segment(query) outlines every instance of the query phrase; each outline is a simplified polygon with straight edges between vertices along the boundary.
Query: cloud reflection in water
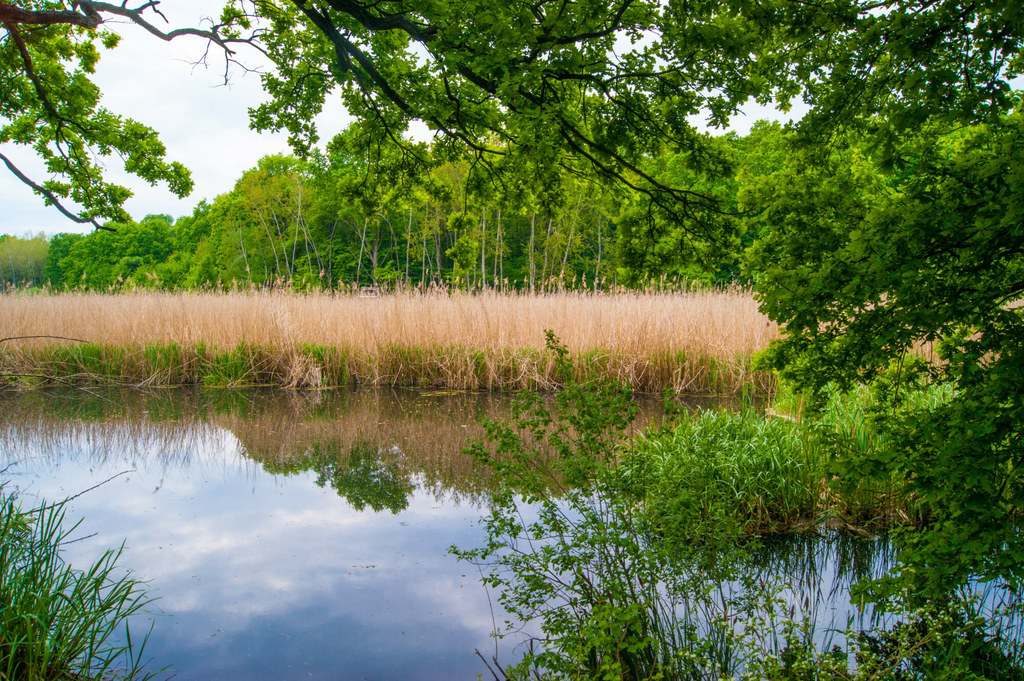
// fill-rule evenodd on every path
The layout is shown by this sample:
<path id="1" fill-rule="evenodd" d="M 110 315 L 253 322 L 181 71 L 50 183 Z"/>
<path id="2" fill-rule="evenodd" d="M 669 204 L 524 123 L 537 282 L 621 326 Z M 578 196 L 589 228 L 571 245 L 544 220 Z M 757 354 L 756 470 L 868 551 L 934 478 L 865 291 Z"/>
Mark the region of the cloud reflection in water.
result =
<path id="1" fill-rule="evenodd" d="M 73 500 L 68 515 L 84 519 L 77 536 L 93 535 L 66 548 L 72 564 L 83 563 L 104 548 L 126 542 L 122 564 L 148 583 L 166 617 L 157 617 L 146 653 L 156 668 L 171 664 L 176 679 L 229 681 L 247 679 L 470 679 L 483 670 L 473 650 L 493 651 L 491 610 L 476 573 L 447 554 L 449 544 L 475 545 L 483 539 L 479 506 L 416 483 L 401 512 L 357 510 L 331 487 L 316 485 L 317 472 L 298 470 L 276 476 L 256 462 L 241 453 L 249 450 L 213 419 L 149 422 L 137 414 L 131 419 L 10 418 L 4 425 L 1 465 L 15 459 L 14 481 L 25 493 L 53 500 L 73 495 L 123 471 L 131 471 Z M 407 478 L 419 484 L 431 476 L 413 468 Z M 254 418 L 232 415 L 251 426 L 267 415 L 263 411 Z"/>

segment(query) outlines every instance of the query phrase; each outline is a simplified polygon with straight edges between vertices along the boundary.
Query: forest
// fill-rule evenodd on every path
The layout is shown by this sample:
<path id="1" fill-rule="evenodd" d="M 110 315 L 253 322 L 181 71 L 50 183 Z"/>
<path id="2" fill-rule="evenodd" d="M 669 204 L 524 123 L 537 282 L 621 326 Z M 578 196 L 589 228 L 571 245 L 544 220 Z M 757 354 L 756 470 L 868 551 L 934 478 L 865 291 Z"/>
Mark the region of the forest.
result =
<path id="1" fill-rule="evenodd" d="M 752 274 L 741 271 L 743 251 L 755 241 L 764 225 L 746 197 L 759 181 L 782 170 L 788 136 L 780 124 L 761 121 L 744 137 L 731 133 L 711 138 L 720 165 L 712 179 L 698 180 L 720 205 L 721 217 L 735 224 L 731 234 L 719 243 L 696 239 L 660 224 L 657 244 L 647 243 L 651 230 L 640 193 L 601 181 L 599 177 L 562 172 L 542 188 L 532 190 L 527 181 L 492 183 L 486 169 L 469 158 L 450 158 L 441 145 L 421 149 L 431 162 L 410 168 L 397 152 L 368 148 L 360 142 L 358 125 L 338 135 L 324 151 L 304 161 L 292 156 L 269 156 L 238 179 L 232 192 L 199 203 L 191 216 L 150 215 L 137 222 L 106 222 L 107 230 L 30 238 L 5 237 L 0 244 L 0 280 L 11 287 L 38 286 L 102 291 L 122 287 L 165 289 L 284 287 L 296 290 L 342 290 L 353 287 L 448 287 L 542 292 L 567 289 L 610 290 L 664 277 L 679 286 L 749 282 Z M 678 151 L 650 160 L 650 171 L 673 182 L 699 182 Z"/>

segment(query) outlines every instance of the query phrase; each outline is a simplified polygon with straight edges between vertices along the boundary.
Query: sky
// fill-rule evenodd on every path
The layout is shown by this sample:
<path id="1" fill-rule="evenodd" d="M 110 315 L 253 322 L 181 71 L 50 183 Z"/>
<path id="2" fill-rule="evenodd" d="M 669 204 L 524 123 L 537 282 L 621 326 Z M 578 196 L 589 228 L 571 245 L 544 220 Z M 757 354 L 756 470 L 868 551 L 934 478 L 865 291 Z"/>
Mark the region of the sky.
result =
<path id="1" fill-rule="evenodd" d="M 195 186 L 192 194 L 180 200 L 162 185 L 153 186 L 122 171 L 117 157 L 107 158 L 107 178 L 130 188 L 135 193 L 125 206 L 136 220 L 150 214 L 168 214 L 175 218 L 191 214 L 197 202 L 229 192 L 245 170 L 252 168 L 264 155 L 289 152 L 286 133 L 257 133 L 249 128 L 248 109 L 265 101 L 258 74 L 233 69 L 225 86 L 223 60 L 211 50 L 208 68 L 195 63 L 205 51 L 206 42 L 197 38 L 180 38 L 165 44 L 128 21 L 108 21 L 106 26 L 122 34 L 120 45 L 102 56 L 93 79 L 103 93 L 101 105 L 120 115 L 135 119 L 157 130 L 166 147 L 168 161 L 180 161 L 190 169 Z M 79 225 L 67 219 L 0 166 L 0 234 L 27 235 L 93 231 L 91 225 Z M 199 25 L 218 4 L 196 0 L 178 0 L 160 5 L 170 22 L 168 28 Z M 350 119 L 339 100 L 328 101 L 317 121 L 322 143 L 344 129 Z M 28 150 L 11 145 L 0 145 L 3 152 L 38 183 L 47 179 L 40 164 Z M 757 118 L 777 116 L 761 111 L 749 111 L 731 126 L 742 135 Z M 258 53 L 242 56 L 248 67 L 261 66 Z"/>
<path id="2" fill-rule="evenodd" d="M 195 187 L 192 194 L 180 200 L 162 185 L 153 186 L 122 171 L 117 156 L 106 159 L 108 178 L 131 188 L 134 194 L 125 207 L 136 220 L 150 214 L 190 215 L 200 199 L 212 199 L 231 190 L 239 176 L 265 155 L 289 152 L 286 133 L 257 133 L 249 128 L 248 109 L 265 101 L 257 74 L 232 70 L 228 85 L 224 85 L 223 59 L 211 52 L 209 68 L 193 65 L 206 49 L 202 39 L 179 38 L 169 43 L 162 42 L 134 25 L 121 21 L 113 28 L 123 36 L 119 46 L 101 57 L 94 80 L 103 93 L 101 105 L 122 116 L 131 117 L 155 129 L 167 148 L 167 160 L 182 162 L 191 172 Z M 91 226 L 71 223 L 0 165 L 0 232 L 22 236 L 26 234 L 93 231 Z M 179 0 L 161 5 L 173 27 L 196 24 L 218 4 L 193 0 Z M 340 102 L 328 102 L 319 120 L 322 140 L 328 140 L 345 127 L 349 119 Z M 33 155 L 14 145 L 2 145 L 3 151 L 37 183 L 47 179 Z M 247 64 L 260 65 L 259 55 L 253 53 L 243 58 Z"/>

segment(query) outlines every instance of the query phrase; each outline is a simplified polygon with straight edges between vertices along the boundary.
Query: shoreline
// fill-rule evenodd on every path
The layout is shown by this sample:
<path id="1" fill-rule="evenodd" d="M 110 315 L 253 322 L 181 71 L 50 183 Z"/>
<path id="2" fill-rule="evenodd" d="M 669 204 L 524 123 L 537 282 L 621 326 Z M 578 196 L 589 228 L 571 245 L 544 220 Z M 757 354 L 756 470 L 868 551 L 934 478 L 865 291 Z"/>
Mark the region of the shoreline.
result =
<path id="1" fill-rule="evenodd" d="M 571 352 L 576 382 L 609 377 L 636 392 L 701 395 L 770 394 L 776 385 L 772 374 L 752 370 L 752 356 L 779 335 L 776 327 L 759 312 L 752 294 L 739 288 L 711 291 L 591 293 L 569 292 L 539 296 L 491 293 L 473 295 L 438 293 L 397 292 L 374 298 L 270 291 L 232 292 L 184 292 L 72 293 L 0 296 L 0 369 L 8 386 L 49 384 L 153 386 L 162 385 L 253 386 L 316 388 L 363 385 L 465 390 L 553 391 L 561 384 L 552 355 L 543 348 L 548 330 Z"/>

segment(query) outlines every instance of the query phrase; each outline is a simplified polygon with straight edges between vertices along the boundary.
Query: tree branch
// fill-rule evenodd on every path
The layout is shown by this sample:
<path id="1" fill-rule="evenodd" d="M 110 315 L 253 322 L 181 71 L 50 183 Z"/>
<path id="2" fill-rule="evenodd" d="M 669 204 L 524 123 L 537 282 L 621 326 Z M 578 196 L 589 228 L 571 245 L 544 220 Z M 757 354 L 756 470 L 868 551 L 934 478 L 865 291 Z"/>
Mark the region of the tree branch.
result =
<path id="1" fill-rule="evenodd" d="M 0 23 L 4 23 L 45 26 L 59 24 L 72 25 L 94 30 L 103 22 L 103 18 L 86 2 L 79 3 L 84 13 L 82 14 L 72 11 L 41 10 L 37 11 L 28 10 L 0 1 Z"/>
<path id="2" fill-rule="evenodd" d="M 166 32 L 162 31 L 152 24 L 143 16 L 143 12 L 151 8 L 155 13 L 160 14 L 156 7 L 159 1 L 151 1 L 135 9 L 130 9 L 124 5 L 115 5 L 103 2 L 94 2 L 90 0 L 81 0 L 80 5 L 100 16 L 100 12 L 127 18 L 159 39 L 169 42 L 181 36 L 194 36 L 204 38 L 216 44 L 223 49 L 230 55 L 235 52 L 229 47 L 229 43 L 244 42 L 251 45 L 251 41 L 226 39 L 218 31 L 219 26 L 215 25 L 209 30 L 189 27 L 176 29 Z"/>
<path id="3" fill-rule="evenodd" d="M 66 217 L 75 222 L 81 224 L 91 224 L 97 229 L 108 231 L 117 231 L 110 227 L 99 224 L 95 219 L 82 217 L 70 211 L 62 205 L 60 201 L 55 194 L 36 183 L 29 178 L 4 155 L 0 152 L 0 158 L 11 172 L 21 181 L 43 196 L 62 213 Z"/>

